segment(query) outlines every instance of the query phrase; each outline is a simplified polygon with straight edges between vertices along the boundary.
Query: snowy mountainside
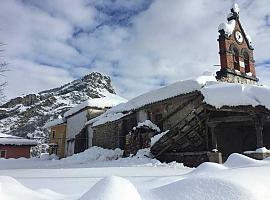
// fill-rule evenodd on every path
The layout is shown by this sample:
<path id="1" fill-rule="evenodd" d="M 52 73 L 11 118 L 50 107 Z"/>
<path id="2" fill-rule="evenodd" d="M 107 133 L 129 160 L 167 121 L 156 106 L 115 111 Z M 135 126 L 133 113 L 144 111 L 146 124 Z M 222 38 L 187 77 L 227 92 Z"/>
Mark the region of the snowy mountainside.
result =
<path id="1" fill-rule="evenodd" d="M 106 96 L 107 93 L 115 94 L 115 91 L 111 84 L 110 77 L 101 74 L 97 72 L 93 72 L 77 80 L 75 80 L 62 86 L 48 90 L 43 91 L 37 94 L 30 94 L 12 99 L 0 107 L 0 133 L 10 134 L 23 137 L 38 138 L 45 138 L 48 134 L 48 130 L 43 128 L 46 122 L 56 118 L 64 113 L 72 107 L 82 102 L 91 98 L 97 98 Z"/>

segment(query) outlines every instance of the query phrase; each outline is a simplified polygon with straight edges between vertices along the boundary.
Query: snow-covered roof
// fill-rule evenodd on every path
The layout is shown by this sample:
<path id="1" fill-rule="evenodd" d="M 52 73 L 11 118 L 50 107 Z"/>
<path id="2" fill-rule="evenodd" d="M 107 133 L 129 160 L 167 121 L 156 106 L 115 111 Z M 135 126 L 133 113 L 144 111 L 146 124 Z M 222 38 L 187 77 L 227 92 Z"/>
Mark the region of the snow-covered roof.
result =
<path id="1" fill-rule="evenodd" d="M 67 117 L 74 114 L 79 111 L 87 107 L 100 108 L 105 108 L 112 107 L 118 104 L 126 102 L 127 100 L 117 95 L 109 93 L 107 93 L 105 97 L 90 99 L 86 101 L 85 101 L 78 105 L 72 108 L 68 111 L 65 114 L 64 112 L 64 117 Z"/>
<path id="2" fill-rule="evenodd" d="M 63 118 L 54 119 L 54 120 L 48 122 L 42 127 L 47 128 L 48 128 L 59 125 L 65 123 L 66 123 L 66 118 L 63 117 Z"/>
<path id="3" fill-rule="evenodd" d="M 197 78 L 183 81 L 180 81 L 162 88 L 155 90 L 149 92 L 134 98 L 127 102 L 111 108 L 101 115 L 87 122 L 85 125 L 92 124 L 92 126 L 96 126 L 110 122 L 115 121 L 133 112 L 132 111 L 149 104 L 153 103 L 173 97 L 183 94 L 189 93 L 197 90 L 201 92 L 204 97 L 204 102 L 217 108 L 224 106 L 234 106 L 247 105 L 256 106 L 261 105 L 265 107 L 270 110 L 270 88 L 264 86 L 252 85 L 248 85 L 237 83 L 232 83 L 218 82 L 213 75 L 205 75 Z"/>
<path id="4" fill-rule="evenodd" d="M 183 94 L 195 91 L 196 90 L 200 90 L 202 86 L 208 82 L 217 81 L 213 75 L 206 74 L 195 79 L 180 81 L 175 83 L 146 93 L 132 99 L 125 103 L 120 104 L 111 108 L 101 115 L 87 122 L 86 125 L 91 124 L 95 126 L 108 122 L 117 120 L 131 113 L 129 111 L 135 110 L 143 106 L 164 100 L 170 98 Z"/>
<path id="5" fill-rule="evenodd" d="M 265 86 L 249 85 L 242 84 L 236 83 L 215 83 L 213 84 L 207 84 L 200 90 L 204 97 L 204 101 L 208 104 L 213 106 L 217 108 L 219 108 L 223 106 L 231 106 L 248 105 L 255 106 L 253 107 L 260 105 L 264 106 L 268 109 L 270 110 L 270 88 Z"/>
<path id="6" fill-rule="evenodd" d="M 44 126 L 44 128 L 48 128 L 59 125 L 65 123 L 66 123 L 66 118 L 78 112 L 83 109 L 88 107 L 99 108 L 109 108 L 121 103 L 127 102 L 127 100 L 117 95 L 106 92 L 105 94 L 104 92 L 105 97 L 90 99 L 83 102 L 72 108 L 68 111 L 64 113 L 64 117 L 47 122 Z M 119 116 L 121 118 L 122 116 L 123 115 Z"/>
<path id="7" fill-rule="evenodd" d="M 37 145 L 37 142 L 34 140 L 26 139 L 19 137 L 6 134 L 0 133 L 0 145 L 13 145 L 22 146 L 20 145 L 27 146 L 25 145 L 29 146 L 33 146 Z"/>

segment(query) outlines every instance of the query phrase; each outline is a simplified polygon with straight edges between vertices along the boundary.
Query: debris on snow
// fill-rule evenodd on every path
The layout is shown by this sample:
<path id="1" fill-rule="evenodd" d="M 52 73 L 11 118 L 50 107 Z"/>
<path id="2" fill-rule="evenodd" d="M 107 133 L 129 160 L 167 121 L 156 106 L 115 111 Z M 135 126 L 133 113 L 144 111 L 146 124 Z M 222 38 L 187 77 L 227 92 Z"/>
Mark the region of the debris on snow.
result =
<path id="1" fill-rule="evenodd" d="M 156 135 L 151 138 L 151 146 L 152 146 L 163 136 L 165 135 L 170 131 L 168 130 L 165 131 L 160 133 Z"/>
<path id="2" fill-rule="evenodd" d="M 137 126 L 132 129 L 135 130 L 136 128 L 147 127 L 151 129 L 157 131 L 155 132 L 160 132 L 160 128 L 155 124 L 149 120 L 147 120 L 143 122 L 139 122 Z"/>

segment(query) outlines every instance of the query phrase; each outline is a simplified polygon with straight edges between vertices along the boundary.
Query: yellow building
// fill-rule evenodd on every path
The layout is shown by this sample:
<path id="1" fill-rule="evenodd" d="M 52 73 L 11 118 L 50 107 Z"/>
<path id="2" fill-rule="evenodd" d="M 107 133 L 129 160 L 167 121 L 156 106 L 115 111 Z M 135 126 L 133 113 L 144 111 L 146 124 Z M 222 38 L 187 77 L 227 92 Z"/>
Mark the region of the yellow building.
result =
<path id="1" fill-rule="evenodd" d="M 48 123 L 46 126 L 46 128 L 50 128 L 50 137 L 49 144 L 50 148 L 49 153 L 51 154 L 55 154 L 60 158 L 66 157 L 65 156 L 66 130 L 66 123 L 65 119 L 61 118 L 62 119 L 57 119 L 53 121 Z"/>

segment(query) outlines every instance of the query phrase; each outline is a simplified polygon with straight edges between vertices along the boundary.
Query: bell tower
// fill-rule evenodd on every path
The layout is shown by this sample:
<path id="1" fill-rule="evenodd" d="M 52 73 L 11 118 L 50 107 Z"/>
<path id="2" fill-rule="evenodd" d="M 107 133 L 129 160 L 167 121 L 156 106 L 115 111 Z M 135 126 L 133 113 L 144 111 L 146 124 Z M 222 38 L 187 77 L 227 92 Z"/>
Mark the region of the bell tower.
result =
<path id="1" fill-rule="evenodd" d="M 219 36 L 218 40 L 219 44 L 219 50 L 221 69 L 217 73 L 216 79 L 220 81 L 235 83 L 252 84 L 256 84 L 258 81 L 255 70 L 255 62 L 253 56 L 253 49 L 252 45 L 251 38 L 243 28 L 240 22 L 239 17 L 239 12 L 240 10 L 237 4 L 234 4 L 231 11 L 227 17 L 227 22 L 220 24 L 218 28 Z"/>

